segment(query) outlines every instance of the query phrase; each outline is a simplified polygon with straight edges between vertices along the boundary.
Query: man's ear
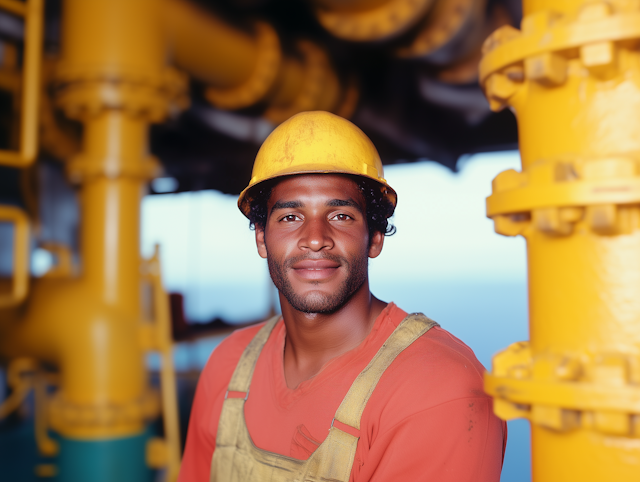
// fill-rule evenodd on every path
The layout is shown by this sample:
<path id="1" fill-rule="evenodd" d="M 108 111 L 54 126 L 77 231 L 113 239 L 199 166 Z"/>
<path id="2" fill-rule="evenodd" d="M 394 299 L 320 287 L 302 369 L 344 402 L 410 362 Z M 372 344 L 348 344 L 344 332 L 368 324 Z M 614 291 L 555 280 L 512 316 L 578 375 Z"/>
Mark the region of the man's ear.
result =
<path id="1" fill-rule="evenodd" d="M 256 225 L 255 228 L 256 243 L 258 252 L 261 257 L 265 259 L 267 258 L 267 250 L 265 242 L 265 234 L 264 229 Z"/>
<path id="2" fill-rule="evenodd" d="M 369 252 L 368 254 L 369 258 L 375 258 L 380 254 L 382 250 L 385 237 L 383 233 L 379 231 L 375 231 L 372 236 L 370 240 Z"/>

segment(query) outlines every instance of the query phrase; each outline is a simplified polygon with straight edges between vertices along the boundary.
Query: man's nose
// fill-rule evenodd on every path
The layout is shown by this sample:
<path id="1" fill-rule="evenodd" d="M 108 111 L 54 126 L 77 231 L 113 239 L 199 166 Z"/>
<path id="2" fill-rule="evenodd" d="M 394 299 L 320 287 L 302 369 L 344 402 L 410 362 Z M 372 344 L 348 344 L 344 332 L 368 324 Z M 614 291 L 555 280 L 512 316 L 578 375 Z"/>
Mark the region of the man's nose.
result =
<path id="1" fill-rule="evenodd" d="M 306 219 L 304 224 L 301 237 L 298 244 L 301 249 L 309 249 L 313 251 L 319 251 L 323 249 L 329 249 L 333 247 L 333 242 L 331 234 L 331 228 L 326 220 L 314 218 L 308 219 Z"/>

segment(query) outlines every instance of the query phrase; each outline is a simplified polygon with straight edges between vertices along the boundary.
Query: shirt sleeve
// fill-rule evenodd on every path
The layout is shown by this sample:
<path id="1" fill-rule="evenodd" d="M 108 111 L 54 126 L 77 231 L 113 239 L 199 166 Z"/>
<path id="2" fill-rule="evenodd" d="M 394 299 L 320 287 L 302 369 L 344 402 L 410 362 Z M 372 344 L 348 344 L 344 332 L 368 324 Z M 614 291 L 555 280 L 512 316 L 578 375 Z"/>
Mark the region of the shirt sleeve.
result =
<path id="1" fill-rule="evenodd" d="M 486 397 L 457 399 L 422 411 L 407 417 L 376 438 L 371 447 L 365 463 L 353 472 L 359 472 L 351 479 L 357 482 L 386 482 L 392 480 L 453 482 L 499 482 L 506 440 L 506 424 L 495 417 L 492 410 L 492 401 Z"/>
<path id="2" fill-rule="evenodd" d="M 208 428 L 210 412 L 208 408 L 209 393 L 204 370 L 199 380 L 191 411 L 188 432 L 178 482 L 208 482 L 210 477 L 210 469 L 215 443 L 215 439 Z"/>

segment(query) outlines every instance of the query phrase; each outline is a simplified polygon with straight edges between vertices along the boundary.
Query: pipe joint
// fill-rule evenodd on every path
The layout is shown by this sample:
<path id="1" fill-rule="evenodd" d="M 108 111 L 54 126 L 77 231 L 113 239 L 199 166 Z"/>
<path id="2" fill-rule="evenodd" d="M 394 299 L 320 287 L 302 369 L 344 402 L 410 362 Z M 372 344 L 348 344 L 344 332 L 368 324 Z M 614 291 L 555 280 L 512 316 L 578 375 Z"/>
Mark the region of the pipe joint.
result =
<path id="1" fill-rule="evenodd" d="M 349 117 L 355 108 L 357 97 L 357 90 L 354 85 L 343 88 L 331 64 L 329 57 L 323 49 L 310 41 L 300 40 L 295 44 L 302 58 L 302 81 L 299 89 L 293 97 L 284 102 L 273 101 L 263 115 L 269 120 L 277 124 L 300 112 L 315 110 L 323 110 L 335 112 L 344 117 Z M 278 98 L 277 91 L 274 98 Z"/>
<path id="2" fill-rule="evenodd" d="M 570 73 L 583 75 L 584 71 L 597 80 L 609 80 L 621 74 L 621 50 L 634 50 L 633 44 L 640 38 L 640 10 L 636 4 L 617 5 L 615 9 L 609 2 L 599 2 L 585 5 L 574 14 L 556 12 L 551 10 L 542 10 L 526 16 L 522 22 L 522 29 L 518 30 L 510 26 L 504 26 L 488 37 L 483 46 L 483 58 L 480 64 L 480 80 L 493 110 L 497 111 L 512 103 L 510 99 L 530 82 L 546 87 L 556 87 L 566 83 Z M 513 69 L 524 72 L 520 79 L 513 79 Z"/>
<path id="3" fill-rule="evenodd" d="M 340 8 L 340 4 L 327 6 L 319 5 L 316 9 L 316 15 L 321 25 L 334 36 L 347 40 L 364 42 L 385 40 L 396 37 L 414 26 L 429 10 L 434 0 L 387 0 L 382 2 L 371 1 L 357 8 Z M 322 3 L 317 0 L 316 3 Z"/>
<path id="4" fill-rule="evenodd" d="M 486 33 L 485 18 L 486 0 L 438 0 L 427 14 L 423 16 L 417 29 L 417 33 L 413 35 L 408 43 L 397 49 L 396 54 L 402 58 L 419 58 L 438 65 L 446 65 L 469 54 L 484 40 Z"/>
<path id="5" fill-rule="evenodd" d="M 160 175 L 162 169 L 158 160 L 151 155 L 141 159 L 133 159 L 137 162 L 123 162 L 123 158 L 112 156 L 95 158 L 87 155 L 80 154 L 66 163 L 66 171 L 70 181 L 75 184 L 79 184 L 95 178 L 102 177 L 111 179 L 128 178 L 142 180 L 146 181 Z"/>
<path id="6" fill-rule="evenodd" d="M 128 75 L 122 72 L 112 75 L 106 74 L 99 70 L 74 70 L 59 71 L 54 86 L 56 94 L 56 101 L 68 117 L 84 121 L 97 117 L 106 110 L 120 110 L 133 117 L 149 122 L 160 122 L 169 115 L 176 113 L 188 106 L 188 78 L 176 70 L 169 68 L 157 77 L 134 74 Z"/>
<path id="7" fill-rule="evenodd" d="M 494 357 L 492 373 L 485 374 L 485 390 L 494 397 L 494 412 L 500 417 L 506 420 L 517 418 L 528 418 L 532 423 L 557 432 L 568 432 L 580 428 L 616 436 L 640 437 L 640 356 L 616 353 L 584 354 L 561 354 L 541 353 L 534 356 L 527 342 L 515 343 Z"/>
<path id="8" fill-rule="evenodd" d="M 141 432 L 147 422 L 157 417 L 160 413 L 160 398 L 157 391 L 149 389 L 140 398 L 126 402 L 114 403 L 91 403 L 81 404 L 72 402 L 66 399 L 62 391 L 54 395 L 49 403 L 49 415 L 51 428 L 68 437 L 93 437 L 118 436 Z"/>
<path id="9" fill-rule="evenodd" d="M 487 198 L 487 216 L 494 220 L 496 233 L 511 236 L 525 233 L 528 227 L 532 227 L 548 235 L 565 236 L 573 233 L 576 225 L 580 224 L 595 233 L 604 235 L 628 234 L 640 227 L 638 222 L 640 197 L 640 161 L 632 157 L 620 157 L 549 161 L 539 161 L 532 164 L 523 173 L 512 170 L 502 172 L 493 180 L 493 194 Z"/>
<path id="10" fill-rule="evenodd" d="M 247 80 L 239 85 L 229 88 L 208 87 L 205 92 L 206 99 L 217 107 L 224 109 L 238 109 L 250 106 L 263 99 L 272 88 L 280 67 L 282 58 L 280 42 L 277 33 L 269 24 L 262 22 L 257 22 L 255 27 L 256 33 L 257 60 L 251 75 Z"/>

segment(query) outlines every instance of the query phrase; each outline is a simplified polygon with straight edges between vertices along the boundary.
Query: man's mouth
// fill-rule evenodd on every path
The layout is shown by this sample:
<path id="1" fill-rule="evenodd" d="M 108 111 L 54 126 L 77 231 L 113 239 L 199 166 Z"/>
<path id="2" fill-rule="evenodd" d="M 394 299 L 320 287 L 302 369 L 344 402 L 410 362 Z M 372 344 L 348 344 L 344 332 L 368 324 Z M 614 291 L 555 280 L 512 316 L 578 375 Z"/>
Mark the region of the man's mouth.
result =
<path id="1" fill-rule="evenodd" d="M 309 280 L 321 280 L 332 276 L 340 266 L 339 262 L 334 261 L 327 259 L 306 259 L 294 263 L 291 267 L 297 276 Z"/>

